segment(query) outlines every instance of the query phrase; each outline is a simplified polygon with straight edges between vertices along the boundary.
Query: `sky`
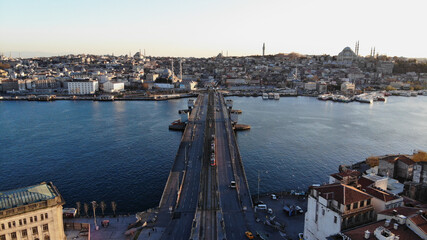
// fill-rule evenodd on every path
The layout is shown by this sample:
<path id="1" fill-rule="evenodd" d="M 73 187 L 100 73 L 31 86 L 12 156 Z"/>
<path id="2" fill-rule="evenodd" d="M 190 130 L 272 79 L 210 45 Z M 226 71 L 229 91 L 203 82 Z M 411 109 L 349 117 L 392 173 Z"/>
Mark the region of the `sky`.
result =
<path id="1" fill-rule="evenodd" d="M 0 0 L 0 53 L 16 55 L 20 54 L 24 57 L 75 54 L 112 54 L 116 55 L 133 54 L 140 49 L 150 56 L 199 57 L 210 57 L 222 52 L 231 56 L 262 55 L 262 45 L 265 41 L 266 54 L 297 52 L 304 54 L 324 54 L 337 55 L 346 45 L 354 49 L 356 41 L 360 42 L 360 56 L 369 55 L 372 47 L 376 48 L 377 53 L 385 55 L 423 58 L 427 56 L 426 41 L 427 37 L 425 11 L 427 7 L 426 0 L 283 0 L 118 0 Z"/>

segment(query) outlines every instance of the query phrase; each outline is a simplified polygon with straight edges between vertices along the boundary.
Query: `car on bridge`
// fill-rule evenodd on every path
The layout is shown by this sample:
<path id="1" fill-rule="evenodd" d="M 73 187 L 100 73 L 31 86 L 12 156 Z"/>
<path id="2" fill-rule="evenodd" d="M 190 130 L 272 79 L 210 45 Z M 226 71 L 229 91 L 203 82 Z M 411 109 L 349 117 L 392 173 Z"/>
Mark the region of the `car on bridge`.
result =
<path id="1" fill-rule="evenodd" d="M 254 239 L 254 238 L 253 234 L 249 231 L 246 231 L 245 234 L 248 239 Z"/>

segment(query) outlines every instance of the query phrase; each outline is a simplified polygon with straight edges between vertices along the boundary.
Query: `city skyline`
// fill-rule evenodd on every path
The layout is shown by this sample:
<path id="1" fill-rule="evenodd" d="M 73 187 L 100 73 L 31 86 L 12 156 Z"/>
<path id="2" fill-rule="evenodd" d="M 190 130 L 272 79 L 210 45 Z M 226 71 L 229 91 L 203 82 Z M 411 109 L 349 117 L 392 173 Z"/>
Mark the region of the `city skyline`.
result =
<path id="1" fill-rule="evenodd" d="M 293 52 L 318 55 L 322 54 L 337 55 L 346 45 L 354 49 L 355 41 L 360 41 L 360 56 L 369 55 L 372 47 L 376 47 L 377 53 L 395 56 L 422 58 L 427 57 L 427 49 L 423 48 L 422 13 L 427 4 L 422 1 L 411 1 L 407 4 L 403 5 L 396 1 L 321 1 L 270 1 L 266 2 L 248 1 L 197 1 L 191 0 L 179 3 L 167 0 L 151 2 L 128 1 L 122 2 L 93 0 L 89 2 L 83 1 L 64 2 L 50 1 L 33 1 L 8 2 L 1 0 L 0 5 L 2 12 L 0 19 L 5 24 L 0 42 L 0 52 L 6 55 L 29 57 L 87 53 L 88 54 L 111 54 L 118 55 L 133 54 L 140 49 L 150 56 L 197 57 L 210 57 L 222 52 L 231 56 L 261 55 L 264 41 L 266 55 Z"/>

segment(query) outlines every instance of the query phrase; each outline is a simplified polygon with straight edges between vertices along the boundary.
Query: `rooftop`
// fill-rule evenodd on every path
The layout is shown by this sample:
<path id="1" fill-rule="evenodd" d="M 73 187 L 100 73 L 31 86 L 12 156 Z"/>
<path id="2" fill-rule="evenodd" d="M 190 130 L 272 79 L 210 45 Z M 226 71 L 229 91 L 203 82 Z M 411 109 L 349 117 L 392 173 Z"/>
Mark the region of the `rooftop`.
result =
<path id="1" fill-rule="evenodd" d="M 317 187 L 310 187 L 318 191 L 321 196 L 327 199 L 333 199 L 340 203 L 345 205 L 369 199 L 373 198 L 372 197 L 366 193 L 355 188 L 347 185 L 341 184 L 327 184 L 329 185 L 325 185 Z"/>
<path id="2" fill-rule="evenodd" d="M 373 187 L 370 187 L 366 188 L 366 193 L 370 194 L 372 196 L 385 202 L 386 202 L 401 198 L 400 196 L 392 194 L 382 189 Z"/>
<path id="3" fill-rule="evenodd" d="M 13 208 L 20 206 L 38 202 L 43 201 L 50 199 L 54 199 L 58 195 L 51 183 L 40 183 L 40 184 L 27 187 L 4 191 L 0 192 L 0 210 L 3 210 Z"/>
<path id="4" fill-rule="evenodd" d="M 410 220 L 415 223 L 418 227 L 419 228 L 425 233 L 423 234 L 427 234 L 427 221 L 426 214 L 418 214 L 418 215 L 411 217 Z"/>
<path id="5" fill-rule="evenodd" d="M 394 223 L 398 223 L 394 220 L 391 221 L 388 227 L 385 226 L 385 221 L 387 220 L 384 220 L 380 221 L 369 224 L 352 229 L 343 232 L 343 235 L 344 234 L 353 240 L 358 240 L 367 239 L 365 238 L 364 238 L 366 229 L 370 232 L 370 236 L 367 240 L 374 240 L 378 239 L 374 236 L 374 231 L 379 227 L 383 227 L 402 239 L 420 240 L 423 238 L 421 238 L 405 225 L 398 225 L 398 229 L 394 229 Z"/>

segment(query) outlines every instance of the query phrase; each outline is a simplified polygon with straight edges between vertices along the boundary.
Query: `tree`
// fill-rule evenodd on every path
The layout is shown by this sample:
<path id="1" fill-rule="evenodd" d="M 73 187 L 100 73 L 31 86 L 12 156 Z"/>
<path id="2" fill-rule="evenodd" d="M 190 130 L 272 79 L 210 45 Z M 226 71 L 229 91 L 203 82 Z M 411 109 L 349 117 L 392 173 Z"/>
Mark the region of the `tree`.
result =
<path id="1" fill-rule="evenodd" d="M 80 215 L 81 207 L 81 203 L 80 202 L 76 202 L 77 214 L 78 217 L 80 217 L 81 213 Z"/>
<path id="2" fill-rule="evenodd" d="M 389 85 L 390 86 L 387 86 L 385 90 L 390 91 L 395 90 L 397 89 L 393 87 Z"/>
<path id="3" fill-rule="evenodd" d="M 416 162 L 427 162 L 427 153 L 423 151 L 418 151 L 417 153 L 413 155 L 413 161 Z"/>
<path id="4" fill-rule="evenodd" d="M 94 220 L 95 227 L 97 227 L 96 214 L 96 208 L 98 207 L 98 203 L 97 205 L 96 201 L 92 201 L 91 203 L 92 205 Z"/>
<path id="5" fill-rule="evenodd" d="M 116 217 L 116 212 L 117 206 L 116 202 L 112 201 L 111 204 L 112 209 L 114 214 L 114 217 Z"/>
<path id="6" fill-rule="evenodd" d="M 105 212 L 106 206 L 106 205 L 104 201 L 101 201 L 99 205 L 101 209 L 102 213 L 102 217 L 105 217 L 104 210 Z"/>
<path id="7" fill-rule="evenodd" d="M 88 214 L 89 207 L 87 203 L 84 203 L 84 209 L 86 217 L 90 216 Z"/>

